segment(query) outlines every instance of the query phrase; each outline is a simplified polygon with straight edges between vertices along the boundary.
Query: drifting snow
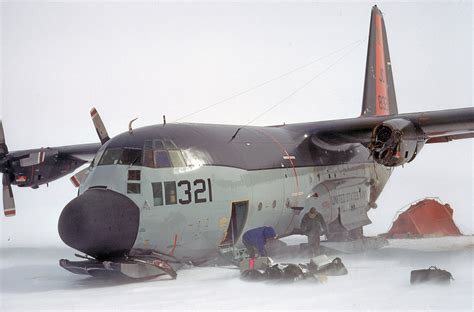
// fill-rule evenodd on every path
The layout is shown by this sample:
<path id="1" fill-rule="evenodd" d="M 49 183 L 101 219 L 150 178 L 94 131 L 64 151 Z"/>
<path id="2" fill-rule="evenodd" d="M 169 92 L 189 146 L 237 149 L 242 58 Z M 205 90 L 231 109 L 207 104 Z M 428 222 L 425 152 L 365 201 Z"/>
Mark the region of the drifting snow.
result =
<path id="1" fill-rule="evenodd" d="M 0 275 L 1 281 L 0 311 L 59 310 L 73 311 L 86 310 L 206 310 L 320 310 L 430 310 L 435 309 L 473 311 L 473 236 L 436 239 L 408 240 L 390 240 L 391 246 L 357 255 L 340 255 L 349 272 L 346 276 L 329 277 L 327 283 L 320 284 L 304 281 L 291 284 L 256 283 L 240 281 L 238 269 L 231 267 L 196 267 L 179 270 L 177 280 L 156 280 L 134 283 L 120 283 L 71 274 L 58 266 L 59 258 L 73 258 L 73 251 L 69 249 L 2 249 Z M 410 270 L 425 268 L 435 265 L 451 272 L 455 279 L 449 286 L 433 285 L 410 286 Z M 295 258 L 293 262 L 305 262 L 309 259 Z"/>

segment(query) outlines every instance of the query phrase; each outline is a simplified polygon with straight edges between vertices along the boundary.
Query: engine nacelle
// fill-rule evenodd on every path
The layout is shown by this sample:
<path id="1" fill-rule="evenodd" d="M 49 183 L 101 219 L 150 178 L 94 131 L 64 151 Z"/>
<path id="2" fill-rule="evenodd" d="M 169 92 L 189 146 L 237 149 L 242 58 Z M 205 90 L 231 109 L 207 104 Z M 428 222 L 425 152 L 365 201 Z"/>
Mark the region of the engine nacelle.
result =
<path id="1" fill-rule="evenodd" d="M 413 160 L 424 145 L 424 135 L 421 129 L 417 128 L 411 121 L 403 119 L 392 119 L 383 122 L 375 127 L 372 133 L 371 142 L 369 146 L 373 159 L 378 163 L 389 167 L 393 167 L 405 164 Z"/>
<path id="2" fill-rule="evenodd" d="M 17 155 L 13 151 L 9 166 L 4 174 L 8 174 L 11 184 L 21 187 L 29 187 L 36 188 L 40 185 L 48 183 L 72 172 L 85 163 L 85 161 L 59 153 L 56 149 L 45 148 L 43 149 L 29 150 L 27 154 Z"/>

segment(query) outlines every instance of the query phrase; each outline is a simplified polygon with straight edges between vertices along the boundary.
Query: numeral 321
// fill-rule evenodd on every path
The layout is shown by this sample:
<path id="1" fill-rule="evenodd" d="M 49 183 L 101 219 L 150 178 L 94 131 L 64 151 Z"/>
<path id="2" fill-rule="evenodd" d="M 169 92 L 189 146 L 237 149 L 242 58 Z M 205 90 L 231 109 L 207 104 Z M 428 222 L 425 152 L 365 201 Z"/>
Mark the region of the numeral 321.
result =
<path id="1" fill-rule="evenodd" d="M 204 203 L 208 201 L 212 203 L 212 188 L 211 181 L 208 177 L 207 181 L 203 179 L 197 179 L 192 182 L 186 180 L 182 180 L 177 182 L 177 186 L 184 192 L 185 198 L 179 198 L 178 202 L 184 205 L 189 204 L 194 201 L 196 203 Z"/>

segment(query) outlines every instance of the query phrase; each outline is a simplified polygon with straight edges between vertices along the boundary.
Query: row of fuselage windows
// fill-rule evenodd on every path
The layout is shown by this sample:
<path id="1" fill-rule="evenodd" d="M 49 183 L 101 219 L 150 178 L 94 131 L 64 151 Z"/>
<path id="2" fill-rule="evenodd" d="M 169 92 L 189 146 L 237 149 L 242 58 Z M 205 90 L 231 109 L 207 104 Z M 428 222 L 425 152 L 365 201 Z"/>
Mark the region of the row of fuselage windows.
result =
<path id="1" fill-rule="evenodd" d="M 133 148 L 108 148 L 103 151 L 102 155 L 98 155 L 98 165 L 116 165 L 143 166 L 153 168 L 185 167 L 186 163 L 181 151 L 172 140 L 146 140 L 143 149 Z"/>
<path id="2" fill-rule="evenodd" d="M 172 205 L 177 204 L 177 189 L 175 181 L 171 181 L 167 182 L 157 182 L 151 183 L 152 187 L 153 197 L 153 206 Z M 127 183 L 127 193 L 132 194 L 141 194 L 141 188 L 139 183 Z M 164 195 L 163 192 L 163 185 L 164 187 Z"/>

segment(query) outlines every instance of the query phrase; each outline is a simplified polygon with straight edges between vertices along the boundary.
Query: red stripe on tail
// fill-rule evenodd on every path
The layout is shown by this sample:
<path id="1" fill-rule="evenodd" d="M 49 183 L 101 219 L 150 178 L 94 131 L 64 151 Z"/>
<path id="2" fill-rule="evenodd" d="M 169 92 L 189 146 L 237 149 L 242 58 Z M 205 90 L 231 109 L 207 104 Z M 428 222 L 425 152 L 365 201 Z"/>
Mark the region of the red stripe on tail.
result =
<path id="1" fill-rule="evenodd" d="M 385 61 L 384 44 L 382 28 L 382 19 L 381 15 L 375 15 L 376 39 L 376 64 L 375 68 L 376 84 L 376 101 L 375 106 L 376 110 L 375 115 L 379 116 L 388 115 L 390 114 L 389 107 L 389 101 L 387 83 L 387 79 Z"/>

